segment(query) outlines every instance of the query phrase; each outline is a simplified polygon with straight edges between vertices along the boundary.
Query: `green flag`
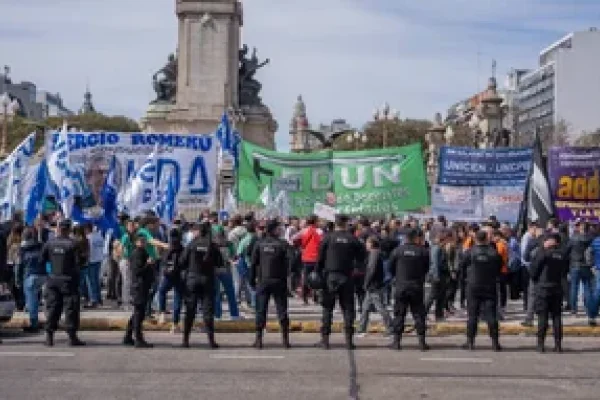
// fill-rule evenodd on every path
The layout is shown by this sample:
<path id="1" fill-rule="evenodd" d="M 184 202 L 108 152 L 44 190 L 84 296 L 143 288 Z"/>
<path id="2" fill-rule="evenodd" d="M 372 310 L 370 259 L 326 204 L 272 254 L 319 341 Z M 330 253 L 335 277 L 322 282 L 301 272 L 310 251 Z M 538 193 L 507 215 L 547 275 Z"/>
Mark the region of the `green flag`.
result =
<path id="1" fill-rule="evenodd" d="M 292 214 L 303 216 L 312 214 L 315 202 L 329 204 L 334 197 L 336 207 L 340 213 L 353 214 L 385 214 L 418 209 L 428 204 L 428 192 L 421 147 L 419 143 L 403 147 L 351 152 L 340 152 L 326 151 L 308 154 L 282 153 L 267 150 L 244 141 L 241 150 L 237 178 L 238 192 L 240 201 L 255 204 L 260 202 L 259 198 L 265 187 L 269 186 L 274 197 L 282 190 L 287 191 Z"/>

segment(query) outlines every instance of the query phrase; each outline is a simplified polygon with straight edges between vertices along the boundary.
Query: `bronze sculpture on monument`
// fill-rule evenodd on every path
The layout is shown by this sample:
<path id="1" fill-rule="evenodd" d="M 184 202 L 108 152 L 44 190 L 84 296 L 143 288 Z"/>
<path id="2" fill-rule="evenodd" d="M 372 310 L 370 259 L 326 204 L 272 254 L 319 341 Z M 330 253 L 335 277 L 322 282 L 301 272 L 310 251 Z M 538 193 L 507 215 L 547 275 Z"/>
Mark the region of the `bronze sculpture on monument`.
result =
<path id="1" fill-rule="evenodd" d="M 214 133 L 224 111 L 229 111 L 237 117 L 235 121 L 236 127 L 244 139 L 266 148 L 275 149 L 274 135 L 278 127 L 268 107 L 264 105 L 259 95 L 263 85 L 255 78 L 256 72 L 268 64 L 270 60 L 260 61 L 255 47 L 250 55 L 248 45 L 241 46 L 241 27 L 243 23 L 242 3 L 237 0 L 176 0 L 176 14 L 178 18 L 178 42 L 176 55 L 170 56 L 167 64 L 152 77 L 152 84 L 157 97 L 150 104 L 142 123 L 145 132 Z"/>

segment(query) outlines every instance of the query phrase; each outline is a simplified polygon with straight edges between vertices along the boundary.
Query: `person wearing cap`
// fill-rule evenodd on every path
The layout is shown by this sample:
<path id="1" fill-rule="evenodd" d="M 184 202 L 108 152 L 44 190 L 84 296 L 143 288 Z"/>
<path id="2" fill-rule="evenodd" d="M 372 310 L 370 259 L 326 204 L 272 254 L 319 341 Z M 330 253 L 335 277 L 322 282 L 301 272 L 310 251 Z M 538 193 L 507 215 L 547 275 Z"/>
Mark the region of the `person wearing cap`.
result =
<path id="1" fill-rule="evenodd" d="M 570 279 L 569 302 L 572 315 L 577 315 L 579 288 L 583 284 L 583 292 L 584 304 L 590 325 L 595 325 L 592 300 L 592 283 L 593 279 L 592 264 L 590 257 L 586 257 L 586 252 L 590 246 L 594 238 L 589 234 L 586 223 L 579 218 L 575 223 L 575 231 L 571 236 L 566 247 L 566 252 L 569 258 L 570 266 L 569 275 Z"/>
<path id="2" fill-rule="evenodd" d="M 137 348 L 149 348 L 154 347 L 146 341 L 143 335 L 143 322 L 146 316 L 146 310 L 151 287 L 154 276 L 152 269 L 152 262 L 146 249 L 146 236 L 140 233 L 136 233 L 134 241 L 134 248 L 130 256 L 130 267 L 132 275 L 131 290 L 131 302 L 133 306 L 133 313 L 129 320 L 123 342 L 124 346 L 134 346 Z"/>
<path id="3" fill-rule="evenodd" d="M 290 324 L 288 313 L 288 301 L 287 284 L 290 260 L 289 255 L 289 244 L 280 238 L 280 224 L 275 220 L 271 220 L 266 225 L 266 237 L 256 244 L 251 257 L 249 279 L 251 287 L 256 291 L 256 337 L 253 347 L 261 350 L 263 346 L 263 333 L 266 326 L 269 298 L 273 297 L 276 307 L 278 319 L 281 327 L 283 344 L 284 348 L 290 348 L 289 334 Z"/>
<path id="4" fill-rule="evenodd" d="M 502 260 L 495 247 L 490 245 L 487 232 L 479 231 L 475 238 L 475 245 L 465 253 L 461 262 L 460 268 L 466 270 L 467 284 L 467 306 L 468 310 L 467 333 L 467 341 L 462 347 L 466 349 L 473 350 L 478 327 L 479 314 L 483 311 L 484 317 L 487 323 L 490 336 L 492 340 L 493 351 L 502 351 L 499 341 L 498 304 L 498 293 L 497 282 L 501 274 Z"/>
<path id="5" fill-rule="evenodd" d="M 363 261 L 365 257 L 365 249 L 358 239 L 348 232 L 348 217 L 343 215 L 336 216 L 335 230 L 324 237 L 319 248 L 316 269 L 317 274 L 322 277 L 324 284 L 322 298 L 323 314 L 321 332 L 322 337 L 319 346 L 325 349 L 329 349 L 329 340 L 336 298 L 339 300 L 343 315 L 346 346 L 349 350 L 355 348 L 353 341 L 355 316 L 355 307 L 354 290 L 352 276 L 355 264 Z"/>
<path id="6" fill-rule="evenodd" d="M 80 252 L 77 244 L 70 236 L 72 224 L 70 220 L 62 220 L 59 224 L 59 228 L 57 237 L 48 241 L 42 249 L 41 260 L 42 265 L 49 263 L 50 267 L 49 275 L 46 282 L 45 296 L 47 317 L 46 326 L 46 346 L 54 346 L 54 334 L 58 328 L 58 324 L 64 307 L 65 315 L 65 324 L 70 346 L 82 346 L 86 344 L 77 337 L 80 319 L 80 266 L 84 265 L 83 256 Z"/>
<path id="7" fill-rule="evenodd" d="M 405 318 L 409 308 L 413 316 L 421 350 L 426 352 L 429 348 L 425 341 L 426 327 L 425 321 L 426 311 L 424 302 L 425 280 L 430 268 L 430 252 L 423 247 L 424 236 L 422 232 L 412 228 L 406 235 L 405 242 L 392 251 L 389 261 L 390 265 L 390 272 L 395 281 L 395 293 L 393 329 L 393 341 L 390 348 L 397 350 L 401 350 L 401 342 L 405 324 Z"/>
<path id="8" fill-rule="evenodd" d="M 184 272 L 185 276 L 184 285 L 184 301 L 186 309 L 184 324 L 182 348 L 190 348 L 189 340 L 196 314 L 199 300 L 202 305 L 204 325 L 208 336 L 209 346 L 214 349 L 219 347 L 215 340 L 214 313 L 214 300 L 216 276 L 216 269 L 224 264 L 220 249 L 212 240 L 211 226 L 208 221 L 192 225 L 191 229 L 195 238 L 184 250 L 179 261 L 180 267 Z"/>
<path id="9" fill-rule="evenodd" d="M 562 279 L 568 274 L 569 264 L 569 260 L 564 248 L 560 243 L 560 235 L 553 233 L 549 233 L 543 238 L 541 247 L 535 256 L 530 267 L 532 280 L 535 282 L 536 297 L 535 302 L 535 310 L 538 315 L 537 350 L 540 352 L 545 352 L 545 338 L 549 323 L 548 319 L 551 317 L 553 321 L 552 326 L 555 346 L 554 347 L 554 352 L 562 352 L 562 302 L 563 296 Z"/>

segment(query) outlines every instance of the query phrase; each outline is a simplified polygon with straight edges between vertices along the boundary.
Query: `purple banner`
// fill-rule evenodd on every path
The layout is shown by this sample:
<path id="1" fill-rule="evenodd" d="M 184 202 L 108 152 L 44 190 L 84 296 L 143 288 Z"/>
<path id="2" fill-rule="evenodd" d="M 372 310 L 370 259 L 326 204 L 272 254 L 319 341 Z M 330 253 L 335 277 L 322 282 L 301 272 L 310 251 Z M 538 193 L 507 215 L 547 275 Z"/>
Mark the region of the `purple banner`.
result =
<path id="1" fill-rule="evenodd" d="M 600 220 L 600 148 L 592 147 L 554 147 L 549 150 L 548 161 L 548 173 L 554 202 L 560 219 L 564 221 L 574 220 L 578 218 L 595 221 Z"/>

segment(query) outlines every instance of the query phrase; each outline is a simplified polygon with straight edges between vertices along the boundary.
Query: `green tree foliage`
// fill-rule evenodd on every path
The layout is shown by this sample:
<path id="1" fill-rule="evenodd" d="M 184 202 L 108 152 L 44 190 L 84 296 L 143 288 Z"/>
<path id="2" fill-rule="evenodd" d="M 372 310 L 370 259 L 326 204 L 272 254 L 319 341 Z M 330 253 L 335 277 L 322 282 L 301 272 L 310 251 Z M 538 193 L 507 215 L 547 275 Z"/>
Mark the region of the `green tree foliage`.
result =
<path id="1" fill-rule="evenodd" d="M 36 139 L 36 150 L 38 150 L 43 146 L 44 138 L 44 131 L 49 130 L 61 129 L 64 120 L 66 120 L 69 126 L 88 132 L 102 131 L 107 132 L 139 132 L 140 128 L 137 122 L 123 116 L 108 116 L 97 113 L 95 114 L 89 114 L 72 116 L 67 118 L 59 117 L 51 117 L 43 121 L 32 121 L 18 116 L 13 118 L 7 125 L 8 136 L 7 137 L 7 145 L 9 152 L 22 142 L 27 135 L 33 132 L 37 132 Z"/>
<path id="2" fill-rule="evenodd" d="M 404 120 L 378 121 L 373 121 L 365 125 L 363 132 L 366 136 L 366 142 L 359 141 L 357 146 L 356 142 L 348 142 L 348 137 L 351 133 L 342 135 L 335 140 L 333 148 L 336 150 L 354 150 L 358 147 L 359 150 L 370 149 L 379 149 L 383 148 L 384 133 L 387 133 L 387 147 L 398 147 L 403 146 L 417 142 L 421 143 L 424 149 L 426 148 L 425 139 L 428 130 L 432 125 L 430 121 L 424 120 L 419 120 L 408 119 Z"/>
<path id="3" fill-rule="evenodd" d="M 591 147 L 600 147 L 600 127 L 596 131 L 589 133 L 584 133 L 577 138 L 575 142 L 576 146 Z"/>
<path id="4" fill-rule="evenodd" d="M 544 127 L 540 129 L 540 138 L 542 143 L 542 147 L 544 154 L 551 147 L 569 146 L 570 126 L 565 120 L 560 120 L 556 125 Z M 523 147 L 532 146 L 534 138 L 533 132 L 522 132 L 518 134 L 516 145 L 519 147 Z"/>

